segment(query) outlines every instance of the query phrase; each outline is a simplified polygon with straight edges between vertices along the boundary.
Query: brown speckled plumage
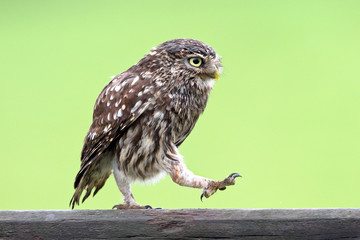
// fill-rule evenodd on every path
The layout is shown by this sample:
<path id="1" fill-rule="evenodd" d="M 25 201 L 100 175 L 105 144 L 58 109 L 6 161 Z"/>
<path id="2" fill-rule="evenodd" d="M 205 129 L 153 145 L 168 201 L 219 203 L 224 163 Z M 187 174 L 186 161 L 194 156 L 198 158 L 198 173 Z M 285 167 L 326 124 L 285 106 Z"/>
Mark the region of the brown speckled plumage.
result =
<path id="1" fill-rule="evenodd" d="M 191 39 L 175 39 L 166 42 L 156 47 L 136 64 L 126 71 L 113 78 L 101 92 L 94 107 L 93 121 L 85 138 L 81 156 L 81 167 L 76 177 L 74 185 L 76 190 L 70 202 L 72 209 L 75 204 L 79 204 L 81 193 L 86 190 L 83 202 L 95 187 L 94 195 L 99 191 L 109 176 L 113 173 L 119 188 L 124 197 L 124 204 L 116 205 L 116 208 L 146 208 L 136 203 L 131 192 L 130 183 L 137 180 L 144 181 L 155 178 L 163 173 L 168 173 L 177 184 L 204 189 L 202 196 L 209 197 L 219 189 L 224 190 L 226 186 L 234 184 L 237 174 L 230 176 L 222 181 L 215 181 L 194 175 L 187 169 L 177 148 L 190 133 L 200 115 L 204 111 L 210 92 L 221 67 L 219 58 L 211 47 L 199 41 Z M 191 64 L 190 58 L 197 58 L 196 62 L 201 61 L 200 67 Z"/>

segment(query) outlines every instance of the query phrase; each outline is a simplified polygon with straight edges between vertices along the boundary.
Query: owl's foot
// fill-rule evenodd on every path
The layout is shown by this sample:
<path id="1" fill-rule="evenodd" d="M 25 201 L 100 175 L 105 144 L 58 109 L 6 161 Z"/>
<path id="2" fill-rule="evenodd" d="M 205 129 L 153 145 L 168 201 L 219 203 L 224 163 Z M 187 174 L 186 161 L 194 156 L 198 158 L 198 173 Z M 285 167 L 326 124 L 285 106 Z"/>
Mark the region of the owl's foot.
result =
<path id="1" fill-rule="evenodd" d="M 208 198 L 212 195 L 218 190 L 225 190 L 227 186 L 234 185 L 235 183 L 235 178 L 237 177 L 241 177 L 241 175 L 237 173 L 233 173 L 228 176 L 228 177 L 221 181 L 215 181 L 209 184 L 209 185 L 207 188 L 203 189 L 203 193 L 201 195 L 201 202 L 203 197 Z"/>
<path id="2" fill-rule="evenodd" d="M 127 209 L 151 209 L 153 208 L 149 205 L 142 206 L 138 205 L 123 204 L 120 204 L 113 206 L 112 210 L 113 209 L 120 209 L 118 210 L 122 209 L 124 210 Z"/>

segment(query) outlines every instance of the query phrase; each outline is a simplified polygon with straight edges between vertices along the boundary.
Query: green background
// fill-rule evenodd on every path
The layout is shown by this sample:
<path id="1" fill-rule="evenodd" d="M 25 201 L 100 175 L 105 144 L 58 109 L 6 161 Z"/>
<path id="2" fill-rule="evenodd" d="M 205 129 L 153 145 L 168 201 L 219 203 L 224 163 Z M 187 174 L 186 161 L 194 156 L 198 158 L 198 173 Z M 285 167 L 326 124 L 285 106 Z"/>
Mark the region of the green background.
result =
<path id="1" fill-rule="evenodd" d="M 1 115 L 0 162 L 0 209 L 66 209 L 73 192 L 73 182 L 80 165 L 80 155 L 83 139 L 91 122 L 93 105 L 98 95 L 110 78 L 132 66 L 154 46 L 172 38 L 196 38 L 212 46 L 223 59 L 224 71 L 211 94 L 208 106 L 191 135 L 180 148 L 189 169 L 196 174 L 219 180 L 234 172 L 242 174 L 236 185 L 200 202 L 201 190 L 177 186 L 168 176 L 155 185 L 134 184 L 133 193 L 138 203 L 167 208 L 297 208 L 320 207 L 360 207 L 360 146 L 360 13 L 360 2 L 356 0 L 298 1 L 204 1 L 9 1 L 1 0 L 0 5 L 0 105 Z M 114 180 L 112 176 L 95 198 L 89 198 L 79 209 L 107 209 L 123 200 Z"/>

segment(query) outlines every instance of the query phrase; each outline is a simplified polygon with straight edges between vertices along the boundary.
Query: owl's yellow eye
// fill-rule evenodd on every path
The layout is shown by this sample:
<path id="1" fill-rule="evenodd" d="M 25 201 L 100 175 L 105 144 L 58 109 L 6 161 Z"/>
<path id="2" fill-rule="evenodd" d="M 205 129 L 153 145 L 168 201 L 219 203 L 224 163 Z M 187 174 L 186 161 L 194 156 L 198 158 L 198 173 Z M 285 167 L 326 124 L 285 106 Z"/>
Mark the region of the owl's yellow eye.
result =
<path id="1" fill-rule="evenodd" d="M 202 62 L 202 59 L 198 57 L 194 57 L 189 59 L 189 63 L 193 66 L 197 67 L 201 66 Z"/>

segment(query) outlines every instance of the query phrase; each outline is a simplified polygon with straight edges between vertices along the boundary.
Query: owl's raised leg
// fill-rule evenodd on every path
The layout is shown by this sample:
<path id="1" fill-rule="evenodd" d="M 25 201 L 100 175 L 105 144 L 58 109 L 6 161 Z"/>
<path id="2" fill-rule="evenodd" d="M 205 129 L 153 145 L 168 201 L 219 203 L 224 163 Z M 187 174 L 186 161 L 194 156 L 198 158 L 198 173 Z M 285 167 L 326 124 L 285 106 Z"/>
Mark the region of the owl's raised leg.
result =
<path id="1" fill-rule="evenodd" d="M 114 166 L 113 171 L 114 176 L 119 189 L 121 192 L 123 196 L 123 200 L 124 204 L 119 204 L 114 206 L 113 209 L 151 209 L 152 207 L 148 205 L 142 206 L 137 203 L 134 198 L 131 191 L 131 187 L 130 184 L 127 179 L 124 175 L 118 168 L 117 166 Z"/>
<path id="2" fill-rule="evenodd" d="M 201 195 L 201 201 L 203 197 L 209 198 L 212 195 L 218 190 L 225 190 L 227 186 L 234 185 L 236 177 L 242 177 L 237 173 L 231 173 L 228 177 L 221 181 L 216 181 L 196 175 L 186 168 L 185 164 L 181 161 L 172 161 L 168 168 L 169 168 L 169 173 L 173 181 L 178 184 L 182 186 L 186 186 L 196 188 L 202 188 L 203 192 Z"/>

